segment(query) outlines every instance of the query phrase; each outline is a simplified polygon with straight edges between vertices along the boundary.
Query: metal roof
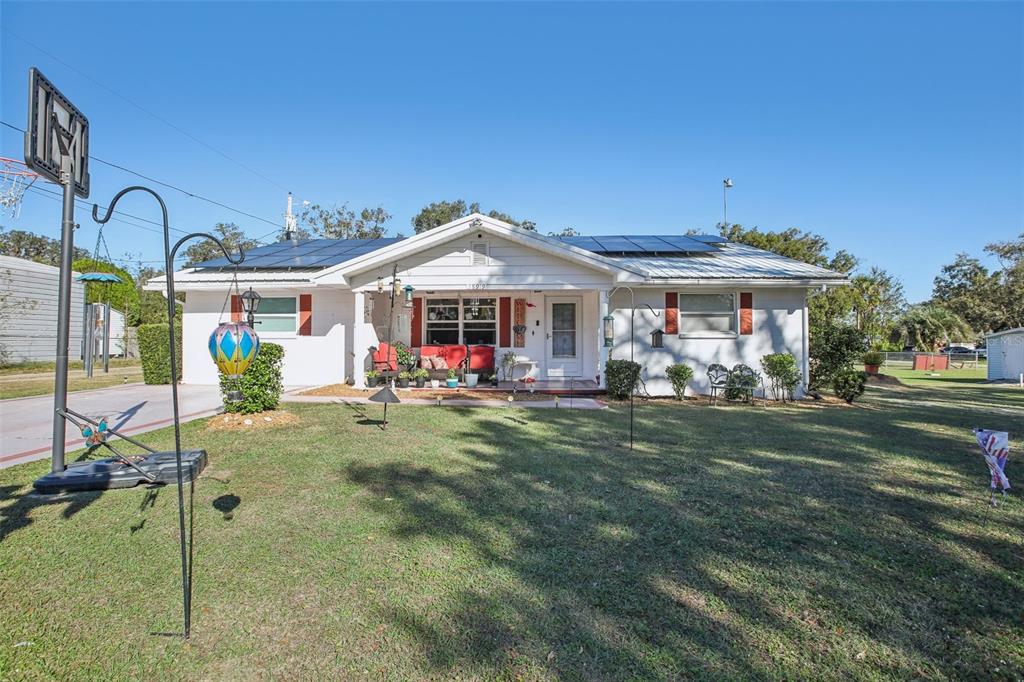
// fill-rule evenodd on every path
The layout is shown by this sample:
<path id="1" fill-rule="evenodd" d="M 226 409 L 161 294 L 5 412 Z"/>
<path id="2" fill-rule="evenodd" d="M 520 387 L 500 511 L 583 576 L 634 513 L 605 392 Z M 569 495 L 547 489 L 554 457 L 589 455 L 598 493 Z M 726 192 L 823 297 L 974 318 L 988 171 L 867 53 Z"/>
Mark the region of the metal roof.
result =
<path id="1" fill-rule="evenodd" d="M 317 239 L 305 240 L 297 243 L 281 242 L 249 250 L 245 254 L 245 259 L 238 269 L 283 269 L 306 268 L 321 269 L 336 265 L 404 239 L 402 237 L 372 239 Z M 231 262 L 224 257 L 196 264 L 194 268 L 234 268 Z"/>
<path id="2" fill-rule="evenodd" d="M 642 270 L 655 279 L 820 279 L 834 280 L 846 278 L 842 274 L 743 244 L 727 242 L 718 244 L 718 249 L 711 253 L 672 257 L 662 256 L 632 256 L 612 257 L 614 261 Z"/>

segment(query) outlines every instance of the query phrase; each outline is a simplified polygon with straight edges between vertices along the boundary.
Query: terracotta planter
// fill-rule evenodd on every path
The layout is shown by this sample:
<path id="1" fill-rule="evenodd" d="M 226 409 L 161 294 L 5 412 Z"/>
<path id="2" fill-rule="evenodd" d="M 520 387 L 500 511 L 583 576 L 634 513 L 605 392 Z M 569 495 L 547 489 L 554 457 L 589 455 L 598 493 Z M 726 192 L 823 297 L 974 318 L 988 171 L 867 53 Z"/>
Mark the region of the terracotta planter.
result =
<path id="1" fill-rule="evenodd" d="M 880 365 L 869 365 L 865 364 L 864 367 L 865 372 L 870 375 L 877 375 L 879 371 Z"/>

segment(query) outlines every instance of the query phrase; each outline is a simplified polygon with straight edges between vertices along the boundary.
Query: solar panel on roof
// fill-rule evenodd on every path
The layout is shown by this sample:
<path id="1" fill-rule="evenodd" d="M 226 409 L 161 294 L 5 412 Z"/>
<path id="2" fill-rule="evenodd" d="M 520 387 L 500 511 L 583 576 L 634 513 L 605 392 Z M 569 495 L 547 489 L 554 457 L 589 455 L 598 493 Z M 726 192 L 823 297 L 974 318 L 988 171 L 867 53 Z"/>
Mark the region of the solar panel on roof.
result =
<path id="1" fill-rule="evenodd" d="M 702 252 L 709 252 L 717 250 L 715 246 L 698 241 L 686 236 L 676 235 L 666 235 L 661 238 L 671 245 L 677 250 L 683 252 L 697 253 Z"/>
<path id="2" fill-rule="evenodd" d="M 698 235 L 687 235 L 692 239 L 706 243 L 727 243 L 728 239 L 718 235 L 700 234 Z"/>

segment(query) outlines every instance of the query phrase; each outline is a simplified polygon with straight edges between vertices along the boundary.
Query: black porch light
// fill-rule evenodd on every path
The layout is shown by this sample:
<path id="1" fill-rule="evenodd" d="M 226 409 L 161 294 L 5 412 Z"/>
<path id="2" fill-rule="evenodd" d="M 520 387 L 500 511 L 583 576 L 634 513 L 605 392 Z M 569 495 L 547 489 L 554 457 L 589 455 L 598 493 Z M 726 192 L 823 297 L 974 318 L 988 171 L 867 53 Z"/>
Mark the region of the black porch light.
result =
<path id="1" fill-rule="evenodd" d="M 603 327 L 604 347 L 609 348 L 614 346 L 614 317 L 609 313 L 603 317 Z"/>
<path id="2" fill-rule="evenodd" d="M 664 340 L 663 342 L 664 333 L 662 329 L 655 329 L 651 334 L 651 347 L 657 349 L 664 348 Z"/>
<path id="3" fill-rule="evenodd" d="M 242 308 L 246 316 L 249 326 L 252 327 L 254 323 L 254 318 L 258 311 L 259 305 L 262 297 L 250 287 L 247 291 L 240 296 Z"/>

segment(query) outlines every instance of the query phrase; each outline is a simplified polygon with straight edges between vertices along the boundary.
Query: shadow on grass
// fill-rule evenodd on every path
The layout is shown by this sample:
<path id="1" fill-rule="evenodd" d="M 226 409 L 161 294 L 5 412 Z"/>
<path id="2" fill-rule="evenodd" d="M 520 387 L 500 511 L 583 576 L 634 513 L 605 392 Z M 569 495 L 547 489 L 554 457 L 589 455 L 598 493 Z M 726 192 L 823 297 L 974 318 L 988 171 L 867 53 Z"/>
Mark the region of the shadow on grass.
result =
<path id="1" fill-rule="evenodd" d="M 391 605 L 383 615 L 417 642 L 435 672 L 442 676 L 485 663 L 529 677 L 541 669 L 572 678 L 670 678 L 705 675 L 751 677 L 820 675 L 824 670 L 853 672 L 869 650 L 874 671 L 883 675 L 976 674 L 999 665 L 992 641 L 1023 599 L 1019 543 L 985 536 L 985 529 L 1000 523 L 984 506 L 984 466 L 965 433 L 985 408 L 946 406 L 947 396 L 929 396 L 930 405 L 906 401 L 901 410 L 838 408 L 828 410 L 737 407 L 715 410 L 652 403 L 637 409 L 637 448 L 627 450 L 628 407 L 602 411 L 539 410 L 531 413 L 529 430 L 517 416 L 459 410 L 461 429 L 446 436 L 458 462 L 437 468 L 407 461 L 356 462 L 345 469 L 346 478 L 375 494 L 363 503 L 398 518 L 392 533 L 403 539 L 430 538 L 444 545 L 470 546 L 478 561 L 509 579 L 498 586 L 455 581 L 454 595 L 441 611 Z M 952 504 L 951 499 L 968 495 L 961 472 L 977 473 L 978 504 Z"/>

